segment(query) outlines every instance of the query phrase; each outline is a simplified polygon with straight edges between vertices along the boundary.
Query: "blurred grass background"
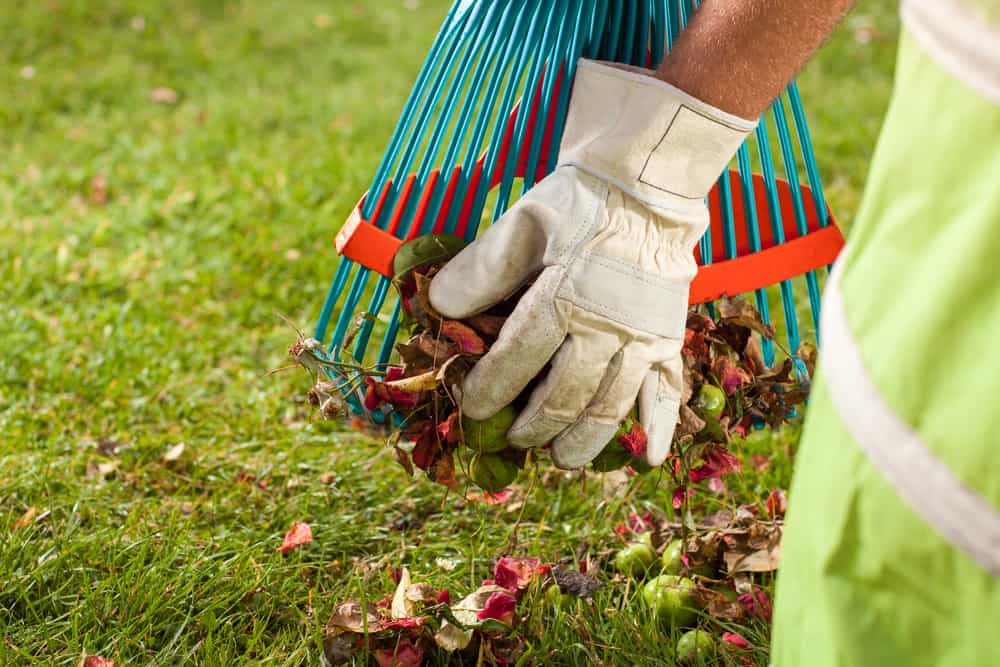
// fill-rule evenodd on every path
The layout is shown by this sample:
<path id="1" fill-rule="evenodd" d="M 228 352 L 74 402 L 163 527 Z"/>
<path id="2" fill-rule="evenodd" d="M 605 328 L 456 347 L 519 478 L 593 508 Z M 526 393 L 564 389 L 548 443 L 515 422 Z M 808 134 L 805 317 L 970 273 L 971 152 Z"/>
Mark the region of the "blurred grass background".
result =
<path id="1" fill-rule="evenodd" d="M 84 653 L 101 653 L 129 665 L 316 664 L 323 625 L 335 603 L 347 595 L 379 597 L 390 588 L 384 566 L 406 561 L 418 577 L 463 590 L 477 585 L 509 540 L 507 510 L 446 500 L 424 480 L 407 481 L 377 445 L 357 434 L 317 422 L 300 399 L 308 382 L 301 372 L 263 376 L 280 365 L 294 333 L 274 312 L 277 308 L 307 329 L 316 317 L 335 265 L 332 236 L 366 187 L 448 3 L 444 0 L 297 1 L 287 2 L 41 0 L 0 5 L 0 429 L 0 664 L 76 665 Z M 867 165 L 890 91 L 897 25 L 893 1 L 872 0 L 860 6 L 799 79 L 831 208 L 847 226 L 857 209 Z M 567 479 L 530 498 L 524 512 L 533 534 L 530 553 L 550 557 L 571 554 L 580 543 L 610 546 L 625 506 Z M 584 612 L 534 648 L 534 659 L 553 664 L 556 646 L 585 662 L 669 664 L 669 649 L 633 619 Z M 283 559 L 273 552 L 292 519 L 311 522 L 317 542 Z M 665 490 L 654 485 L 629 497 L 634 509 L 663 506 Z M 749 494 L 787 483 L 787 465 L 768 478 L 745 480 Z M 163 453 L 184 443 L 184 454 L 166 462 Z M 433 564 L 439 557 L 459 564 L 448 572 Z"/>

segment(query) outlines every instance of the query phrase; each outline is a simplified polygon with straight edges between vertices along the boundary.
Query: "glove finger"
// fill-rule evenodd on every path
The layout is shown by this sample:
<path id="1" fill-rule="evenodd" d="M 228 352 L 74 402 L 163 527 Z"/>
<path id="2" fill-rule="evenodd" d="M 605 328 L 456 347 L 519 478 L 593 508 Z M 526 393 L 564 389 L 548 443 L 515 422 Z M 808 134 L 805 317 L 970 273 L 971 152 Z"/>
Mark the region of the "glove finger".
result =
<path id="1" fill-rule="evenodd" d="M 607 367 L 607 371 L 599 388 L 578 420 L 558 436 L 552 447 L 552 458 L 557 467 L 571 469 L 586 465 L 606 447 L 621 423 L 635 404 L 637 395 L 650 367 L 650 347 L 646 344 L 633 343 L 622 349 Z"/>
<path id="2" fill-rule="evenodd" d="M 563 274 L 562 269 L 555 268 L 545 271 L 525 294 L 505 323 L 496 341 L 486 355 L 477 362 L 464 381 L 460 403 L 464 413 L 474 419 L 487 419 L 512 402 L 541 371 L 560 347 L 566 335 L 568 312 L 568 306 L 561 308 L 555 302 L 554 295 Z"/>
<path id="3" fill-rule="evenodd" d="M 550 177 L 543 180 L 475 241 L 447 263 L 435 276 L 430 287 L 429 298 L 434 309 L 448 318 L 464 318 L 483 311 L 510 296 L 532 276 L 542 270 L 545 253 L 557 230 L 565 187 L 559 178 Z"/>
<path id="4" fill-rule="evenodd" d="M 674 431 L 678 420 L 681 390 L 683 386 L 683 375 L 682 362 L 679 353 L 648 372 L 640 390 L 638 402 L 640 421 L 647 435 L 646 463 L 654 467 L 661 465 L 666 459 L 670 452 Z"/>
<path id="5" fill-rule="evenodd" d="M 609 368 L 613 366 L 621 345 L 617 334 L 577 326 L 575 322 L 570 329 L 569 334 L 554 358 L 549 372 L 532 393 L 528 405 L 521 413 L 508 433 L 508 439 L 512 446 L 523 449 L 545 445 L 576 423 L 601 388 Z M 557 459 L 553 449 L 553 460 Z"/>

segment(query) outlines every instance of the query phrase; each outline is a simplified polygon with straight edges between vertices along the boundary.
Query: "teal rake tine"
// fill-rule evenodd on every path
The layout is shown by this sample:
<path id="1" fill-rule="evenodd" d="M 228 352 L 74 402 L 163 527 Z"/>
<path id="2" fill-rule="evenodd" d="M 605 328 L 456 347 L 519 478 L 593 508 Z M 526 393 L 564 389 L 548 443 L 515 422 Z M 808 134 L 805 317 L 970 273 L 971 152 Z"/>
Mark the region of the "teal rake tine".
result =
<path id="1" fill-rule="evenodd" d="M 494 134 L 487 151 L 486 162 L 487 166 L 495 161 L 509 114 L 513 106 L 518 80 L 514 72 L 520 71 L 520 66 L 533 40 L 530 30 L 525 24 L 528 20 L 528 3 L 521 1 L 512 34 L 507 41 L 491 78 L 485 99 L 495 106 L 497 99 L 497 95 L 506 75 L 509 79 L 496 113 Z M 464 159 L 455 193 L 455 202 L 464 202 L 467 195 L 469 182 L 475 162 L 481 150 L 481 144 L 489 128 L 491 118 L 491 114 L 480 114 L 473 140 L 469 146 Z M 445 232 L 454 233 L 463 207 L 457 203 L 449 211 L 445 227 Z M 521 51 L 513 68 L 505 67 L 517 43 L 521 45 Z M 484 201 L 487 191 L 481 188 L 474 195 L 478 200 L 480 193 Z M 478 226 L 470 224 L 469 227 L 474 229 Z M 525 30 L 529 31 L 526 37 Z"/>
<path id="2" fill-rule="evenodd" d="M 453 26 L 457 21 L 461 27 L 468 18 L 468 12 L 464 12 L 460 18 L 455 18 L 460 8 L 458 4 L 452 7 L 432 46 L 427 59 L 421 69 L 416 82 L 407 100 L 382 161 L 375 175 L 370 192 L 374 194 L 367 199 L 362 209 L 362 215 L 369 220 L 377 201 L 377 195 L 382 191 L 393 163 L 398 155 L 399 146 L 405 137 L 416 107 L 423 94 L 427 79 L 437 67 L 444 43 L 450 41 L 459 30 Z"/>
<path id="3" fill-rule="evenodd" d="M 651 67 L 655 69 L 661 64 L 664 56 L 666 45 L 666 41 L 669 40 L 669 25 L 666 15 L 666 8 L 662 2 L 656 0 L 652 0 L 653 10 L 653 21 L 651 41 Z"/>
<path id="4" fill-rule="evenodd" d="M 321 342 L 325 339 L 326 333 L 335 305 L 343 290 L 350 272 L 354 265 L 354 262 L 346 258 L 340 258 L 336 274 L 326 297 L 314 331 L 313 337 Z"/>
<path id="5" fill-rule="evenodd" d="M 588 33 L 589 37 L 587 46 L 586 57 L 590 59 L 595 59 L 599 57 L 602 39 L 605 33 L 604 28 L 607 15 L 607 3 L 601 0 L 597 0 L 595 4 L 595 9 Z"/>
<path id="6" fill-rule="evenodd" d="M 479 183 L 474 195 L 474 201 L 470 213 L 470 220 L 464 236 L 466 241 L 470 241 L 475 237 L 480 217 L 487 198 L 506 130 L 507 119 L 512 111 L 519 86 L 522 82 L 521 74 L 538 50 L 537 45 L 540 35 L 541 12 L 537 4 L 528 26 L 528 36 L 524 41 L 516 64 L 509 75 L 497 121 L 494 130 Z M 524 85 L 524 92 L 519 110 L 519 116 L 522 109 L 530 109 L 534 93 L 534 83 L 529 79 Z M 454 210 L 453 215 L 458 216 L 458 211 Z M 516 150 L 513 145 L 510 150 Z"/>
<path id="7" fill-rule="evenodd" d="M 554 102 L 554 94 L 555 84 L 562 68 L 562 56 L 568 37 L 567 25 L 572 19 L 567 4 L 559 3 L 563 5 L 563 10 L 551 56 L 546 61 L 543 75 L 543 82 L 535 124 L 535 129 L 531 137 L 525 172 L 522 182 L 522 195 L 528 191 L 535 183 L 544 131 L 549 114 L 550 105 Z M 523 139 L 523 135 L 518 135 L 518 139 Z"/>
<path id="8" fill-rule="evenodd" d="M 627 11 L 623 28 L 624 30 L 624 38 L 619 44 L 619 48 L 615 59 L 622 62 L 632 63 L 632 57 L 634 45 L 636 23 L 635 0 L 627 0 Z"/>
<path id="9" fill-rule="evenodd" d="M 789 185 L 797 230 L 800 237 L 808 235 L 808 228 L 805 209 L 799 182 L 796 162 L 783 101 L 780 96 L 773 105 L 773 115 L 777 125 L 786 181 Z M 811 316 L 814 332 L 819 330 L 820 296 L 817 278 L 815 271 L 808 271 L 805 276 Z"/>
<path id="10" fill-rule="evenodd" d="M 479 90 L 487 72 L 491 70 L 488 83 L 481 101 L 476 95 L 469 95 L 459 115 L 458 126 L 464 135 L 472 121 L 471 116 L 477 104 L 481 105 L 477 120 L 473 125 L 463 168 L 463 175 L 469 164 L 474 162 L 486 132 L 496 101 L 496 93 L 502 78 L 503 66 L 512 44 L 512 36 L 517 34 L 519 25 L 523 15 L 523 4 L 522 9 L 516 13 L 509 11 L 504 11 L 499 27 L 493 31 L 492 45 L 504 38 L 507 43 L 499 59 L 491 59 L 486 53 L 482 57 L 469 88 L 473 90 Z M 439 216 L 444 193 L 451 181 L 462 142 L 453 140 L 440 168 L 440 187 L 436 187 L 422 232 L 429 231 Z M 513 19 L 516 23 L 511 31 L 507 28 Z M 451 232 L 453 228 L 445 230 Z"/>
<path id="11" fill-rule="evenodd" d="M 491 19 L 495 14 L 496 4 L 490 3 L 487 14 L 479 25 L 464 57 L 458 61 L 458 65 L 452 74 L 442 105 L 442 112 L 435 122 L 416 176 L 416 194 L 421 192 L 434 166 L 434 161 L 451 124 L 453 115 L 443 110 L 455 109 L 458 96 L 467 81 L 467 74 L 473 65 L 475 48 L 485 40 L 496 37 Z M 414 210 L 418 204 L 420 196 L 412 196 L 407 199 L 402 220 L 406 222 L 408 231 L 412 221 Z M 467 124 L 460 119 L 454 130 L 452 140 L 455 145 L 461 145 L 460 138 L 466 134 Z M 430 231 L 435 219 L 427 215 L 422 222 L 421 233 Z M 486 56 L 480 56 L 478 65 L 482 65 L 486 60 Z M 435 189 L 444 190 L 440 180 L 435 185 Z M 468 96 L 467 101 L 474 101 L 474 96 Z"/>
<path id="12" fill-rule="evenodd" d="M 617 53 L 622 21 L 622 2 L 611 2 L 612 9 L 611 20 L 608 26 L 608 38 L 601 52 L 601 59 L 608 61 L 614 60 Z"/>
<path id="13" fill-rule="evenodd" d="M 466 57 L 459 60 L 459 65 L 455 71 L 449 70 L 450 78 L 442 107 L 443 111 L 436 120 L 415 181 L 415 192 L 419 193 L 426 183 L 442 140 L 451 124 L 452 116 L 444 110 L 453 109 L 458 94 L 463 87 L 469 70 L 472 65 L 471 51 L 484 39 L 484 35 L 496 35 L 489 29 L 493 27 L 491 19 L 495 14 L 495 5 L 491 5 L 475 32 L 475 36 L 465 52 Z M 380 276 L 368 308 L 368 313 L 377 313 L 381 311 L 385 299 L 389 292 L 390 280 Z M 409 233 L 414 223 L 413 214 L 420 196 L 412 195 L 407 198 L 399 227 Z M 366 321 L 359 333 L 355 347 L 355 358 L 362 360 L 375 322 Z M 433 219 L 428 216 L 423 222 L 421 231 L 429 231 L 429 226 L 433 226 Z M 464 128 L 458 125 L 455 129 L 456 139 L 464 134 Z M 487 59 L 481 57 L 480 65 Z M 387 361 L 380 359 L 380 363 Z"/>
<path id="14" fill-rule="evenodd" d="M 745 225 L 748 236 L 750 250 L 755 253 L 761 251 L 761 242 L 759 232 L 759 221 L 756 210 L 748 143 L 744 142 L 737 153 L 738 168 L 745 215 Z M 754 293 L 756 307 L 765 323 L 770 325 L 770 319 L 767 296 L 765 289 L 756 289 Z M 774 342 L 765 338 L 762 342 L 762 352 L 765 363 L 771 366 L 774 362 Z"/>
<path id="15" fill-rule="evenodd" d="M 766 190 L 769 218 L 775 244 L 781 244 L 785 243 L 783 223 L 773 163 L 771 156 L 766 123 L 761 121 L 755 132 Z M 797 316 L 792 288 L 789 280 L 780 282 L 780 290 L 790 353 L 794 353 L 798 348 L 800 343 Z"/>
<path id="16" fill-rule="evenodd" d="M 803 159 L 805 165 L 814 206 L 820 226 L 825 227 L 829 225 L 829 216 L 824 196 L 823 189 L 808 127 L 797 83 L 793 81 L 789 86 L 787 90 Z"/>
<path id="17" fill-rule="evenodd" d="M 530 112 L 536 93 L 536 83 L 540 76 L 543 65 L 549 58 L 554 46 L 554 39 L 551 35 L 553 20 L 557 8 L 565 8 L 564 2 L 558 0 L 550 4 L 551 8 L 542 33 L 541 55 L 532 60 L 525 86 L 525 93 L 522 97 L 522 104 L 518 113 L 514 132 L 515 146 L 519 146 L 525 134 Z M 517 165 L 517 154 L 513 152 L 505 165 L 491 222 L 495 223 L 506 211 L 512 191 Z M 545 101 L 539 91 L 538 110 L 538 118 L 544 118 Z"/>
<path id="18" fill-rule="evenodd" d="M 572 86 L 576 72 L 578 60 L 582 50 L 582 46 L 579 42 L 581 32 L 579 23 L 570 47 L 570 55 L 563 64 L 562 78 L 560 87 L 549 150 L 546 163 L 546 173 L 550 173 L 556 166 L 564 128 Z M 590 10 L 581 12 L 580 16 L 591 15 L 596 12 L 595 0 L 588 0 L 587 5 Z M 587 37 L 587 41 L 597 41 L 597 32 L 592 29 Z"/>
<path id="19" fill-rule="evenodd" d="M 632 57 L 633 62 L 637 63 L 641 67 L 648 67 L 649 51 L 650 16 L 648 0 L 640 0 L 640 6 L 638 24 L 639 33 L 635 45 Z"/>

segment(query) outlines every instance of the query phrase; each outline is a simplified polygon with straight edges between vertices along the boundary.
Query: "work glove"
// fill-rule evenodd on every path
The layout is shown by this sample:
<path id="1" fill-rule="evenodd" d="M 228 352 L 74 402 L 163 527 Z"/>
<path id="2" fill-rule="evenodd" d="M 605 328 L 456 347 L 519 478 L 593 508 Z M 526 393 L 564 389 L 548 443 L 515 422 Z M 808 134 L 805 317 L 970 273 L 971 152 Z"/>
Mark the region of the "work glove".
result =
<path id="1" fill-rule="evenodd" d="M 549 363 L 550 367 L 508 433 L 510 445 L 522 449 L 550 444 L 554 464 L 567 470 L 583 466 L 600 453 L 635 404 L 648 437 L 646 461 L 659 466 L 669 453 L 683 388 L 681 350 L 685 333 L 690 283 L 698 270 L 692 251 L 710 222 L 705 197 L 755 123 L 723 112 L 657 79 L 646 70 L 627 70 L 587 60 L 580 61 L 556 170 L 527 193 L 476 241 L 451 260 L 433 279 L 429 294 L 432 307 L 448 318 L 463 318 L 485 311 L 534 280 L 506 322 L 494 345 L 465 378 L 459 400 L 463 413 L 474 419 L 487 419 L 514 400 Z"/>

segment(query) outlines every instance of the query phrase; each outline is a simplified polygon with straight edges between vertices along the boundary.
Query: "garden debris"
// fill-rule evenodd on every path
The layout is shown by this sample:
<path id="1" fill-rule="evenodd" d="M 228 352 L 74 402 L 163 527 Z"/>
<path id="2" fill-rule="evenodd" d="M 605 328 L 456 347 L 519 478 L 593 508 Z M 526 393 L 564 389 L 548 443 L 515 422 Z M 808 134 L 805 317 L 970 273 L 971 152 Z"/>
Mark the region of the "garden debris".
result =
<path id="1" fill-rule="evenodd" d="M 313 541 L 313 537 L 311 529 L 308 523 L 295 521 L 285 535 L 282 545 L 277 550 L 279 553 L 284 554 L 305 544 Z"/>
<path id="2" fill-rule="evenodd" d="M 462 239 L 444 234 L 421 236 L 403 244 L 395 255 L 393 282 L 400 294 L 403 340 L 396 345 L 397 362 L 372 368 L 354 361 L 340 361 L 348 341 L 328 354 L 320 342 L 300 335 L 288 352 L 293 359 L 311 372 L 316 381 L 309 393 L 309 403 L 319 408 L 322 418 L 342 418 L 347 410 L 346 396 L 375 421 L 397 423 L 391 438 L 393 457 L 409 476 L 418 468 L 434 482 L 454 489 L 461 472 L 486 492 L 499 497 L 515 481 L 527 460 L 524 452 L 510 447 L 504 435 L 530 397 L 534 382 L 499 415 L 477 423 L 460 413 L 461 386 L 467 373 L 495 342 L 520 293 L 484 312 L 460 321 L 443 317 L 430 305 L 429 288 L 435 274 L 466 245 Z M 682 508 L 690 497 L 691 485 L 707 482 L 720 493 L 726 493 L 722 477 L 740 468 L 739 461 L 729 453 L 729 442 L 759 428 L 776 427 L 789 420 L 808 395 L 808 377 L 815 365 L 815 348 L 806 345 L 771 367 L 764 362 L 759 339 L 774 339 L 775 332 L 748 300 L 725 296 L 717 304 L 714 318 L 702 306 L 690 309 L 682 353 L 685 381 L 684 399 L 667 469 L 673 481 L 675 507 Z M 650 471 L 644 460 L 647 438 L 634 410 L 590 466 L 599 473 L 624 469 L 641 473 Z M 364 312 L 347 338 L 372 317 Z M 412 441 L 412 447 L 400 446 L 400 440 Z M 486 430 L 492 433 L 487 439 L 478 435 Z"/>

